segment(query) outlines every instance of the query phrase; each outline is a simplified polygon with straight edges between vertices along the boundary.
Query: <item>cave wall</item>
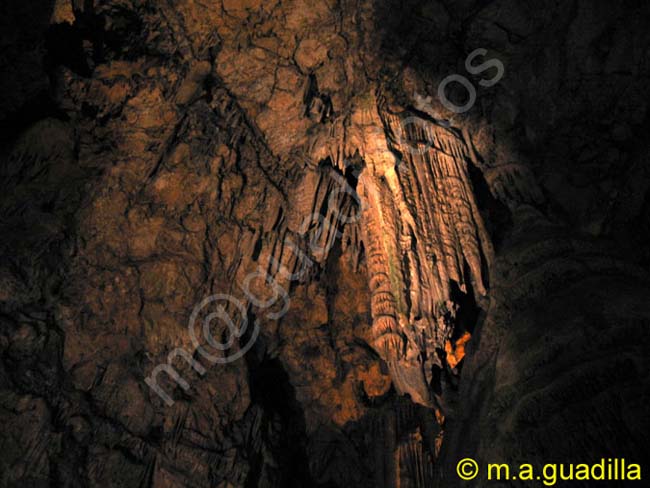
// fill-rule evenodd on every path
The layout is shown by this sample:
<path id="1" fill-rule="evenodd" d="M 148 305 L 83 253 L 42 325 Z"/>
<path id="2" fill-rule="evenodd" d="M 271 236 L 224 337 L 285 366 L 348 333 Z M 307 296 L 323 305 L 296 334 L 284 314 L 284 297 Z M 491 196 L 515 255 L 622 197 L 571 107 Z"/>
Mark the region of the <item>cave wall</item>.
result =
<path id="1" fill-rule="evenodd" d="M 456 459 L 470 454 L 482 462 L 545 462 L 608 456 L 647 460 L 648 195 L 647 139 L 648 9 L 643 1 L 520 2 L 510 1 L 221 1 L 212 3 L 135 1 L 11 2 L 2 7 L 2 148 L 1 347 L 1 486 L 431 486 L 453 486 Z M 226 311 L 255 326 L 226 352 L 187 333 L 193 311 L 221 313 L 200 303 L 220 293 L 236 299 Z M 451 73 L 463 73 L 478 89 L 472 110 L 454 114 L 436 96 L 438 83 Z M 504 64 L 504 76 L 493 87 L 479 84 L 494 72 L 468 74 L 464 60 L 477 47 Z M 158 375 L 161 397 L 144 380 L 170 359 L 189 388 L 165 374 Z"/>

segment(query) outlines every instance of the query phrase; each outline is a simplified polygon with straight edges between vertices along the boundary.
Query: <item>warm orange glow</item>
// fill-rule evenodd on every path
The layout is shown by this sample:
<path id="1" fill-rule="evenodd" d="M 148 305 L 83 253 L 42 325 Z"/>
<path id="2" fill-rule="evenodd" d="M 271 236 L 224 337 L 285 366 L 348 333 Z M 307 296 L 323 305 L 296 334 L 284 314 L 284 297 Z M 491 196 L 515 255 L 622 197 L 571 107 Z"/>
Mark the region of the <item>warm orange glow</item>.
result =
<path id="1" fill-rule="evenodd" d="M 446 354 L 447 362 L 452 369 L 456 367 L 465 356 L 465 344 L 470 340 L 471 336 L 470 332 L 465 332 L 460 338 L 456 340 L 455 344 L 453 347 L 451 341 L 447 340 L 445 344 L 445 350 Z"/>

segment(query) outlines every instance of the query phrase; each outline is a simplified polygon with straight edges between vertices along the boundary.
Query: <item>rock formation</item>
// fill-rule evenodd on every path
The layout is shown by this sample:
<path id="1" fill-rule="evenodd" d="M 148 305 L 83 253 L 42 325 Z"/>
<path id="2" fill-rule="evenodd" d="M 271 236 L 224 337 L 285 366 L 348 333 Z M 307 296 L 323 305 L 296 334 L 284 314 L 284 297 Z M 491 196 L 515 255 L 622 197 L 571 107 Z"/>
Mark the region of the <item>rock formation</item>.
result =
<path id="1" fill-rule="evenodd" d="M 462 486 L 454 467 L 463 456 L 496 463 L 596 462 L 604 456 L 646 463 L 648 439 L 649 212 L 647 58 L 649 8 L 631 0 L 613 14 L 609 2 L 440 1 L 221 0 L 214 2 L 131 0 L 10 1 L 3 8 L 0 35 L 2 78 L 0 169 L 5 190 L 0 202 L 0 419 L 0 486 L 397 487 Z M 448 85 L 443 94 L 458 107 L 476 96 L 468 110 L 451 110 L 438 91 L 450 74 L 467 81 Z"/>

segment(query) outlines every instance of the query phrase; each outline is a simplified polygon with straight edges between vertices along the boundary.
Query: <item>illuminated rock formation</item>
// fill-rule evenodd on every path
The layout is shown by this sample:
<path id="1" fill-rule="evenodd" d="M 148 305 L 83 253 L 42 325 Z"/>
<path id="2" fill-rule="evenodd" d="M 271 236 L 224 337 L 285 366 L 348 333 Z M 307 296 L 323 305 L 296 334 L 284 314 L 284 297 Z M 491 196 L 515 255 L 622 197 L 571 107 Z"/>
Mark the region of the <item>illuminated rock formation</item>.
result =
<path id="1" fill-rule="evenodd" d="M 291 488 L 450 488 L 467 485 L 454 473 L 457 460 L 470 455 L 480 462 L 591 462 L 602 457 L 647 458 L 650 221 L 647 78 L 648 2 L 628 2 L 616 10 L 607 2 L 497 0 L 224 0 L 215 2 L 136 0 L 7 0 L 0 15 L 0 174 L 3 184 L 0 211 L 0 486 Z M 456 114 L 441 102 L 439 86 L 450 75 L 462 76 L 477 93 L 471 110 Z M 475 66 L 495 58 L 506 68 L 502 80 L 489 88 Z M 447 98 L 463 104 L 468 84 L 447 84 Z M 479 48 L 485 51 L 467 68 L 466 57 Z M 158 391 L 147 383 L 158 370 Z"/>
<path id="2" fill-rule="evenodd" d="M 371 93 L 356 99 L 350 115 L 325 126 L 326 135 L 315 138 L 313 159 L 329 161 L 344 172 L 355 156 L 363 161 L 364 167 L 358 177 L 358 190 L 362 212 L 360 225 L 363 243 L 367 255 L 373 319 L 374 347 L 390 365 L 392 377 L 399 391 L 410 394 L 414 400 L 425 405 L 434 405 L 430 387 L 432 366 L 443 367 L 444 356 L 438 354 L 454 333 L 454 319 L 458 305 L 452 297 L 451 287 L 455 285 L 462 293 L 486 294 L 485 277 L 492 255 L 492 247 L 476 203 L 467 165 L 471 163 L 466 144 L 459 134 L 432 121 L 405 113 L 393 114 L 382 99 Z"/>

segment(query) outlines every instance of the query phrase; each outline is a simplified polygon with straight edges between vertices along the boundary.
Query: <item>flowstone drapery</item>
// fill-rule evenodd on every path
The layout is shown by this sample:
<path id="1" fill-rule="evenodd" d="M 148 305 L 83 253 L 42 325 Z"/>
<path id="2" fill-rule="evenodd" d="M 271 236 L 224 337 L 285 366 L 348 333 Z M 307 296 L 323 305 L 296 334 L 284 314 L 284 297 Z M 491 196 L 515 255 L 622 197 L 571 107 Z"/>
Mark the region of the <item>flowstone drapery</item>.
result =
<path id="1" fill-rule="evenodd" d="M 444 349 L 455 334 L 455 321 L 459 305 L 457 293 L 486 295 L 486 270 L 492 255 L 491 243 L 479 212 L 469 175 L 470 153 L 461 135 L 431 120 L 391 111 L 381 97 L 373 92 L 357 99 L 350 114 L 330 124 L 314 140 L 312 156 L 317 161 L 327 160 L 344 172 L 352 159 L 360 159 L 364 166 L 358 177 L 357 189 L 362 207 L 362 217 L 359 224 L 368 266 L 375 349 L 388 364 L 397 389 L 423 405 L 437 404 L 431 393 L 432 367 L 445 368 Z"/>

